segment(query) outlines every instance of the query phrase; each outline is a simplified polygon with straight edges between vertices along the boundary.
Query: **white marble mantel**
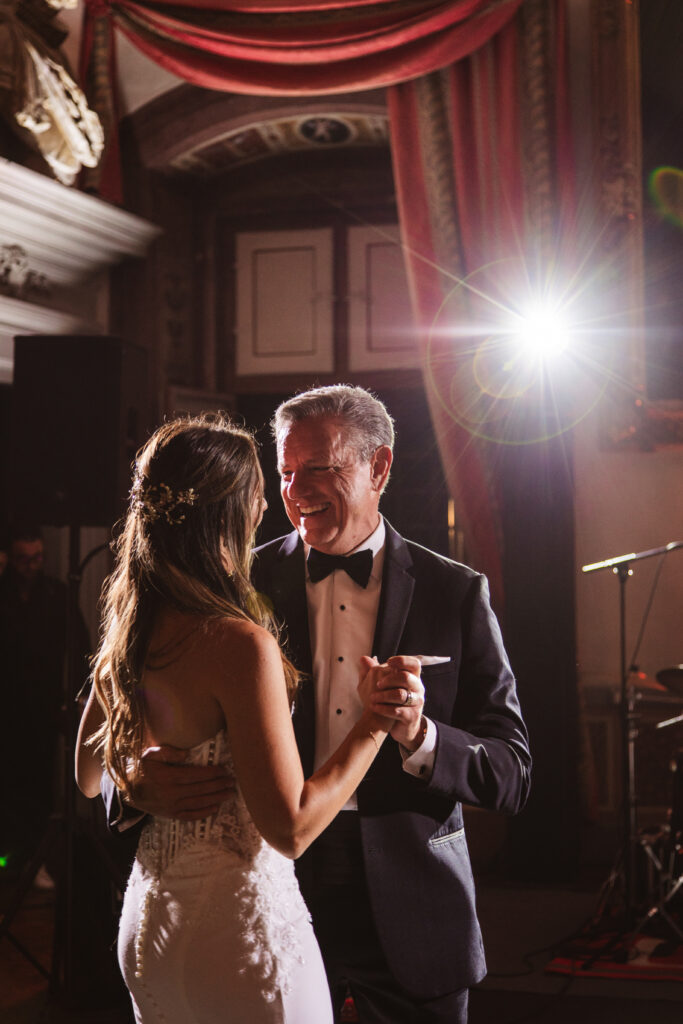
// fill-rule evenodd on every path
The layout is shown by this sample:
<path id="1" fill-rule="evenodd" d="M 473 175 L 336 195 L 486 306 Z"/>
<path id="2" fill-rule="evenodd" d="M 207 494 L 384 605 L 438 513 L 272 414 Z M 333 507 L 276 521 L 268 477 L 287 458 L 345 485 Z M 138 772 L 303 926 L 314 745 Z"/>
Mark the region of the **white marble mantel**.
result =
<path id="1" fill-rule="evenodd" d="M 67 187 L 41 174 L 0 157 L 0 254 L 15 246 L 23 252 L 24 267 L 15 276 L 25 284 L 11 294 L 0 294 L 0 382 L 11 382 L 13 367 L 13 338 L 20 334 L 102 334 L 108 331 L 108 269 L 127 258 L 144 257 L 150 244 L 160 234 L 160 229 L 146 221 L 97 198 Z"/>

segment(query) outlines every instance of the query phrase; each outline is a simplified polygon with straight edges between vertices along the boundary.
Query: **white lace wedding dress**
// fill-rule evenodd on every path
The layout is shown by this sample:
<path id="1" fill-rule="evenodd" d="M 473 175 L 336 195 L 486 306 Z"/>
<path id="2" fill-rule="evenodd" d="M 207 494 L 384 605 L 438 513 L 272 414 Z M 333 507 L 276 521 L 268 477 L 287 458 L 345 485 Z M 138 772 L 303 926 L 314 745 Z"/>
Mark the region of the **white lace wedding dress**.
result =
<path id="1" fill-rule="evenodd" d="M 234 795 L 222 805 L 217 815 L 195 823 L 153 818 L 143 830 L 123 906 L 119 934 L 119 963 L 132 996 L 137 1024 L 332 1024 L 330 997 L 320 953 L 294 873 L 294 864 L 265 843 L 255 827 L 237 787 Z M 204 764 L 222 763 L 234 772 L 224 731 L 191 750 L 191 762 Z"/>

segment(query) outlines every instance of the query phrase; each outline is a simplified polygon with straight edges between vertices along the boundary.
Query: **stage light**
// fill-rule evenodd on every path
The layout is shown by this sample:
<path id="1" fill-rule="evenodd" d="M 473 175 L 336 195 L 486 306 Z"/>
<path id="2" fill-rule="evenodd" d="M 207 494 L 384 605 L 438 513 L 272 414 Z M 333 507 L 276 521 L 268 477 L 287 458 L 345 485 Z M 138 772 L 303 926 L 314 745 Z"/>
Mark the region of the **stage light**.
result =
<path id="1" fill-rule="evenodd" d="M 557 310 L 550 308 L 536 308 L 520 315 L 513 332 L 520 349 L 533 359 L 543 361 L 555 358 L 563 353 L 570 345 L 571 337 L 569 326 Z"/>
<path id="2" fill-rule="evenodd" d="M 437 312 L 430 330 L 426 355 L 426 383 L 444 413 L 477 438 L 507 445 L 530 444 L 552 438 L 571 430 L 597 406 L 614 376 L 612 337 L 593 310 L 596 281 L 586 270 L 588 261 L 564 280 L 558 267 L 550 266 L 542 279 L 532 274 L 523 258 L 489 262 L 454 284 Z"/>

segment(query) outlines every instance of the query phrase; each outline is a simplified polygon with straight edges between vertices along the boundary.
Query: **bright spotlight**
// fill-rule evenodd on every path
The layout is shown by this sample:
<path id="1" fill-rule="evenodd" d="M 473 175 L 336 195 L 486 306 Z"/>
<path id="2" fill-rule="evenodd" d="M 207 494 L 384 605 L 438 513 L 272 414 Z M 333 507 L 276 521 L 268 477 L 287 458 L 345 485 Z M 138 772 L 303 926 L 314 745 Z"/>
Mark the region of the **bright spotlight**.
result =
<path id="1" fill-rule="evenodd" d="M 566 350 L 570 342 L 570 332 L 567 324 L 556 310 L 548 309 L 535 309 L 520 316 L 515 332 L 521 349 L 533 358 L 543 360 L 556 357 Z"/>

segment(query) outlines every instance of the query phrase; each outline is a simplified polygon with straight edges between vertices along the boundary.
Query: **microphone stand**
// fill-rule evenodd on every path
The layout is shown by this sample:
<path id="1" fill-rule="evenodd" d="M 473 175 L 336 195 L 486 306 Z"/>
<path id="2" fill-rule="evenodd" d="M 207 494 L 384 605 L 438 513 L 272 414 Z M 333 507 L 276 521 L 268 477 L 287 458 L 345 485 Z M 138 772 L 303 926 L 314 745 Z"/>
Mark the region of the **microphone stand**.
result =
<path id="1" fill-rule="evenodd" d="M 629 685 L 630 669 L 627 663 L 626 632 L 626 583 L 633 574 L 632 563 L 644 559 L 668 553 L 683 546 L 683 541 L 669 543 L 665 546 L 619 556 L 599 562 L 582 566 L 582 572 L 589 573 L 609 568 L 619 579 L 620 664 L 621 679 L 620 700 L 620 717 L 622 744 L 623 801 L 622 842 L 624 873 L 624 931 L 627 935 L 634 926 L 636 869 L 635 862 L 637 831 L 637 796 L 635 788 L 635 740 L 637 736 L 634 689 Z"/>

